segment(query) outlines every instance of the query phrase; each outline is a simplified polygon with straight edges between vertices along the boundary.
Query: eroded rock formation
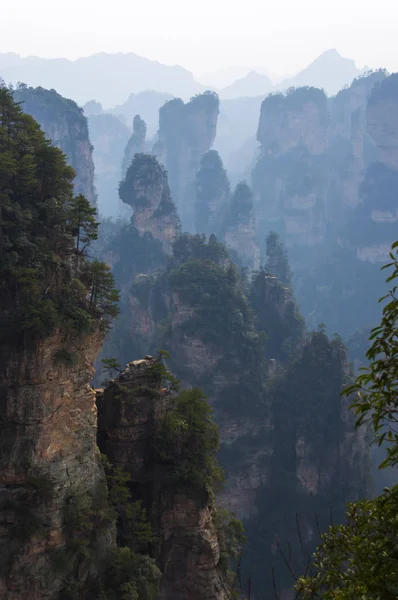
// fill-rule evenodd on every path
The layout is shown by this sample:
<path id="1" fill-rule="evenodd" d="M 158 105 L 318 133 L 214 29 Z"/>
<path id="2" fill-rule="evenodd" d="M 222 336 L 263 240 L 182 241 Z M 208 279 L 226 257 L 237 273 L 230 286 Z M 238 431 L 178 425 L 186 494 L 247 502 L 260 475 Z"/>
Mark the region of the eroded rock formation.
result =
<path id="1" fill-rule="evenodd" d="M 150 233 L 154 239 L 160 241 L 164 250 L 170 252 L 172 242 L 176 239 L 180 229 L 180 222 L 171 195 L 166 172 L 154 156 L 143 154 L 136 154 L 128 169 L 125 179 L 120 184 L 119 193 L 121 200 L 133 208 L 134 212 L 132 219 L 132 224 L 140 234 Z"/>
<path id="2" fill-rule="evenodd" d="M 185 491 L 177 483 L 171 484 L 168 475 L 167 457 L 158 455 L 156 449 L 159 432 L 159 426 L 173 406 L 173 397 L 163 385 L 159 373 L 159 360 L 148 356 L 146 358 L 129 363 L 121 374 L 103 390 L 96 392 L 99 411 L 99 435 L 101 450 L 106 453 L 111 463 L 123 467 L 131 476 L 131 489 L 134 498 L 142 501 L 150 517 L 156 540 L 156 557 L 162 571 L 158 598 L 162 600 L 180 600 L 187 598 L 194 600 L 227 600 L 228 588 L 223 574 L 219 571 L 220 549 L 217 534 L 213 520 L 214 503 L 206 489 Z"/>
<path id="3" fill-rule="evenodd" d="M 257 270 L 260 265 L 260 249 L 258 244 L 255 223 L 253 200 L 253 194 L 246 182 L 239 182 L 233 193 L 226 211 L 222 228 L 223 238 L 228 249 L 234 253 L 237 257 L 237 261 L 251 270 Z"/>
<path id="4" fill-rule="evenodd" d="M 64 336 L 60 332 L 31 348 L 3 348 L 0 375 L 1 415 L 0 492 L 1 554 L 0 595 L 5 600 L 55 600 L 69 579 L 78 576 L 82 584 L 87 583 L 87 591 L 93 582 L 104 559 L 115 544 L 114 523 L 106 518 L 107 502 L 107 489 L 96 440 L 97 416 L 94 391 L 89 387 L 94 371 L 92 364 L 102 343 L 102 335 L 98 333 L 65 343 Z M 74 511 L 80 511 L 82 518 L 85 510 L 96 512 L 94 528 L 90 531 L 88 525 L 86 541 L 89 558 L 84 558 L 72 543 L 82 533 L 75 530 Z M 75 365 L 65 364 L 62 358 L 70 352 L 75 356 Z"/>
<path id="5" fill-rule="evenodd" d="M 206 92 L 192 98 L 186 105 L 182 100 L 177 98 L 169 101 L 159 110 L 159 125 L 158 140 L 153 149 L 154 154 L 165 167 L 168 173 L 171 191 L 180 215 L 184 230 L 194 231 L 195 223 L 194 211 L 195 207 L 195 179 L 202 157 L 211 147 L 215 139 L 219 109 L 219 103 L 218 96 L 212 92 Z"/>
<path id="6" fill-rule="evenodd" d="M 196 177 L 195 225 L 197 233 L 212 234 L 219 235 L 227 208 L 230 194 L 230 186 L 227 174 L 217 150 L 210 150 L 203 155 Z"/>
<path id="7" fill-rule="evenodd" d="M 122 177 L 124 177 L 133 159 L 135 154 L 141 154 L 145 152 L 145 144 L 147 128 L 145 121 L 141 119 L 140 115 L 135 115 L 133 122 L 133 131 L 125 148 L 122 166 Z"/>

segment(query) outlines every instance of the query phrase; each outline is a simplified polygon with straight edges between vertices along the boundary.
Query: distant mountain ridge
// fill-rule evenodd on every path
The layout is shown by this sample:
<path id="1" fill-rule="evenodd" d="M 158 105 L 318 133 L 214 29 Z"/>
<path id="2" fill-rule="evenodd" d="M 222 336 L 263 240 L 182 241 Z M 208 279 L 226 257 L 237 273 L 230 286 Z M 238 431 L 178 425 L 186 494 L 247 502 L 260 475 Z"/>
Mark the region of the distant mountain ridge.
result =
<path id="1" fill-rule="evenodd" d="M 350 85 L 355 78 L 360 75 L 362 71 L 356 67 L 354 60 L 342 57 L 334 48 L 324 52 L 294 77 L 288 78 L 275 85 L 267 75 L 253 70 L 236 80 L 230 85 L 217 91 L 221 98 L 229 98 L 263 96 L 273 91 L 282 91 L 292 87 L 313 86 L 324 90 L 329 95 L 335 95 L 346 85 Z"/>
<path id="2" fill-rule="evenodd" d="M 72 61 L 64 58 L 49 59 L 32 56 L 24 58 L 16 54 L 0 54 L 0 76 L 8 85 L 23 82 L 30 86 L 40 86 L 50 89 L 54 88 L 60 94 L 73 99 L 81 105 L 94 98 L 106 107 L 123 103 L 130 94 L 150 90 L 175 95 L 186 99 L 205 90 L 204 86 L 194 80 L 192 73 L 180 66 L 168 66 L 132 53 L 107 54 L 103 53 L 97 54 Z"/>
<path id="3" fill-rule="evenodd" d="M 327 94 L 334 95 L 345 85 L 349 85 L 361 72 L 355 65 L 353 60 L 342 57 L 334 48 L 324 52 L 295 76 L 274 85 L 264 69 L 253 70 L 236 67 L 230 67 L 207 75 L 208 80 L 207 85 L 197 82 L 190 71 L 178 65 L 168 66 L 132 53 L 107 54 L 103 53 L 97 54 L 72 61 L 64 58 L 48 59 L 32 56 L 24 58 L 14 53 L 0 54 L 0 76 L 8 85 L 23 82 L 30 86 L 39 86 L 50 89 L 56 89 L 61 95 L 71 98 L 81 105 L 94 99 L 108 109 L 113 106 L 112 112 L 123 115 L 129 123 L 137 111 L 133 106 L 140 103 L 144 105 L 153 98 L 136 97 L 144 92 L 159 96 L 154 102 L 161 104 L 161 96 L 180 97 L 186 101 L 194 95 L 211 88 L 217 91 L 222 99 L 263 96 L 273 91 L 285 90 L 291 87 L 312 86 L 324 89 Z M 216 81 L 231 82 L 222 88 L 215 85 Z M 128 116 L 129 105 L 132 106 L 132 114 Z M 201 81 L 206 81 L 202 75 Z M 144 112 L 142 107 L 138 112 Z"/>
<path id="4" fill-rule="evenodd" d="M 251 97 L 264 95 L 271 92 L 273 89 L 273 84 L 271 80 L 267 75 L 258 73 L 255 71 L 251 71 L 242 78 L 237 80 L 229 86 L 220 90 L 220 98 L 230 99 L 247 96 Z"/>
<path id="5" fill-rule="evenodd" d="M 335 95 L 346 85 L 350 85 L 354 79 L 360 75 L 361 70 L 356 67 L 354 60 L 345 58 L 338 53 L 336 49 L 331 49 L 324 52 L 294 77 L 284 80 L 275 87 L 279 90 L 285 90 L 291 87 L 313 86 L 324 90 L 329 95 Z"/>

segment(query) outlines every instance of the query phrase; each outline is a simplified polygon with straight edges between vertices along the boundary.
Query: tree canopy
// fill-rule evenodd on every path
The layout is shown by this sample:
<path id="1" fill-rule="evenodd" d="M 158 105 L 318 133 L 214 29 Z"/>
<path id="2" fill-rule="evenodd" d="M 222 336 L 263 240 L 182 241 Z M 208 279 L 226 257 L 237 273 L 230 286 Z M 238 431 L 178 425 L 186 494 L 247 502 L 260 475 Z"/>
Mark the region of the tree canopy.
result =
<path id="1" fill-rule="evenodd" d="M 95 210 L 82 195 L 74 196 L 73 191 L 74 170 L 67 164 L 65 155 L 48 141 L 34 119 L 24 113 L 14 99 L 11 91 L 0 84 L 0 339 L 15 343 L 23 336 L 25 340 L 47 336 L 62 324 L 68 329 L 72 327 L 81 332 L 91 329 L 99 317 L 105 326 L 109 325 L 109 320 L 116 312 L 117 293 L 114 289 L 113 280 L 107 278 L 107 302 L 96 302 L 95 311 L 89 301 L 94 283 L 93 269 L 97 266 L 89 260 L 86 254 L 87 245 L 97 237 L 97 223 L 95 217 Z"/>

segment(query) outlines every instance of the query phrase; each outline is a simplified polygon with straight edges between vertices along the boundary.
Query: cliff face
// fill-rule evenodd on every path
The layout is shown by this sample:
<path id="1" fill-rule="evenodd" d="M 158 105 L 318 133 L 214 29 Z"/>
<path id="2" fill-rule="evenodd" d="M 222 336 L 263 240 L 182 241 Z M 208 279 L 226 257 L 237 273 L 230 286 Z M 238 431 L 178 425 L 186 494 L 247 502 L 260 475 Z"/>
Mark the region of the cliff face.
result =
<path id="1" fill-rule="evenodd" d="M 90 114 L 88 118 L 90 137 L 94 147 L 93 152 L 93 157 L 95 165 L 96 186 L 98 193 L 98 206 L 100 214 L 106 217 L 110 216 L 114 217 L 126 215 L 131 216 L 131 211 L 120 202 L 117 191 L 120 180 L 120 171 L 123 158 L 123 153 L 129 137 L 129 128 L 115 116 L 110 114 Z"/>
<path id="2" fill-rule="evenodd" d="M 74 185 L 76 194 L 82 194 L 95 206 L 97 199 L 94 183 L 94 175 L 93 148 L 90 142 L 87 121 L 82 111 L 74 101 L 66 99 L 54 90 L 48 90 L 40 87 L 36 88 L 21 86 L 14 93 L 15 100 L 23 103 L 23 110 L 30 115 L 39 123 L 47 138 L 51 140 L 52 144 L 62 150 L 66 155 L 69 163 L 77 173 Z"/>
<path id="3" fill-rule="evenodd" d="M 261 145 L 260 157 L 252 173 L 257 232 L 261 238 L 271 230 L 279 231 L 290 250 L 291 260 L 297 297 L 304 314 L 312 327 L 322 322 L 345 337 L 375 321 L 378 296 L 382 295 L 382 280 L 378 272 L 379 265 L 388 259 L 388 253 L 395 236 L 398 188 L 396 150 L 397 143 L 396 110 L 397 98 L 396 75 L 389 76 L 383 71 L 377 71 L 357 80 L 326 102 L 319 90 L 294 90 L 283 96 L 270 96 L 263 102 L 257 138 Z M 365 279 L 371 293 L 365 296 Z M 357 310 L 358 302 L 362 303 L 362 311 Z M 306 102 L 297 101 L 305 95 Z"/>
<path id="4" fill-rule="evenodd" d="M 135 154 L 145 153 L 145 143 L 147 127 L 145 121 L 141 119 L 140 115 L 135 115 L 133 122 L 133 131 L 125 149 L 124 154 L 122 166 L 122 177 L 124 177 L 133 159 Z"/>
<path id="5" fill-rule="evenodd" d="M 169 253 L 172 244 L 180 230 L 180 222 L 171 196 L 166 173 L 155 157 L 143 154 L 136 154 L 126 174 L 125 179 L 121 182 L 119 190 L 120 198 L 135 210 L 132 219 L 132 224 L 140 234 L 150 233 L 154 239 L 160 241 L 164 250 Z"/>
<path id="6" fill-rule="evenodd" d="M 210 150 L 203 155 L 200 166 L 196 176 L 195 224 L 197 233 L 213 234 L 218 235 L 221 230 L 222 220 L 227 209 L 230 192 L 230 186 L 227 174 L 219 154 L 214 150 Z"/>
<path id="7" fill-rule="evenodd" d="M 366 115 L 367 121 L 367 129 L 380 152 L 380 160 L 387 166 L 398 171 L 398 104 L 397 100 L 398 94 L 398 74 L 394 74 L 383 80 L 373 89 L 368 102 Z"/>
<path id="8" fill-rule="evenodd" d="M 193 231 L 195 226 L 194 208 L 195 204 L 195 179 L 202 157 L 211 147 L 215 139 L 219 106 L 219 101 L 217 95 L 209 92 L 193 97 L 186 105 L 181 99 L 174 99 L 166 103 L 159 111 L 159 123 L 158 140 L 154 146 L 153 151 L 168 172 L 171 191 L 180 215 L 184 230 Z"/>
<path id="9" fill-rule="evenodd" d="M 106 515 L 107 506 L 106 485 L 96 441 L 96 415 L 95 395 L 89 384 L 94 372 L 92 364 L 102 342 L 102 335 L 96 334 L 67 344 L 68 352 L 75 352 L 76 362 L 73 366 L 57 364 L 57 356 L 66 349 L 61 334 L 57 333 L 31 350 L 4 350 L 0 373 L 1 417 L 2 422 L 0 484 L 1 557 L 0 596 L 6 600 L 40 600 L 56 598 L 69 579 L 78 576 L 82 585 L 90 585 L 105 557 L 115 544 L 112 521 L 99 515 Z M 82 533 L 75 530 L 70 512 L 75 508 L 81 511 L 91 509 L 94 527 L 91 531 L 87 522 L 87 547 L 90 559 L 85 558 L 72 543 L 72 538 Z M 60 563 L 63 554 L 65 564 Z"/>
<path id="10" fill-rule="evenodd" d="M 256 233 L 253 202 L 253 195 L 249 186 L 244 182 L 240 182 L 236 186 L 224 218 L 223 229 L 223 238 L 228 249 L 233 252 L 244 267 L 248 267 L 251 270 L 257 270 L 260 266 L 260 250 L 257 239 Z"/>
<path id="11" fill-rule="evenodd" d="M 151 522 L 156 539 L 156 557 L 162 571 L 158 598 L 164 600 L 179 600 L 186 597 L 195 600 L 225 600 L 228 596 L 225 578 L 219 570 L 220 550 L 217 534 L 213 520 L 214 506 L 206 489 L 187 492 L 176 483 L 171 486 L 168 476 L 167 457 L 158 455 L 156 449 L 158 443 L 159 429 L 173 406 L 173 396 L 163 387 L 158 375 L 159 360 L 149 357 L 128 364 L 124 371 L 102 391 L 97 392 L 99 412 L 99 434 L 102 441 L 102 450 L 113 464 L 123 467 L 131 476 L 131 489 L 134 498 L 143 501 Z"/>
<path id="12" fill-rule="evenodd" d="M 351 242 L 345 228 L 357 219 L 357 211 L 363 213 L 364 201 L 363 187 L 368 177 L 368 169 L 381 162 L 390 169 L 397 170 L 396 146 L 397 128 L 395 75 L 388 77 L 381 70 L 354 81 L 350 87 L 341 91 L 327 102 L 321 91 L 313 88 L 296 89 L 284 95 L 269 96 L 262 104 L 257 140 L 261 143 L 261 154 L 253 173 L 253 185 L 256 196 L 257 221 L 262 232 L 276 224 L 289 246 L 301 248 L 341 243 L 354 247 L 360 260 L 383 260 L 379 246 L 372 259 L 370 252 Z M 367 225 L 362 220 L 361 227 L 363 233 L 372 226 L 370 222 L 379 219 L 391 220 L 391 212 L 387 215 L 369 213 Z M 293 263 L 294 269 L 302 267 Z"/>
<path id="13" fill-rule="evenodd" d="M 253 187 L 256 197 L 256 218 L 263 235 L 266 229 L 274 228 L 270 224 L 276 222 L 284 230 L 287 244 L 311 246 L 319 243 L 325 235 L 326 221 L 326 193 L 324 165 L 324 155 L 327 142 L 328 121 L 327 100 L 323 92 L 314 88 L 302 88 L 293 91 L 284 96 L 279 94 L 266 98 L 262 105 L 257 137 L 261 145 L 261 154 L 253 173 Z"/>
<path id="14" fill-rule="evenodd" d="M 277 537 L 286 547 L 296 526 L 290 517 L 299 506 L 306 530 L 306 548 L 311 549 L 316 540 L 311 531 L 314 510 L 322 514 L 322 522 L 325 526 L 323 508 L 333 503 L 336 518 L 343 518 L 343 503 L 363 491 L 366 481 L 364 440 L 355 431 L 339 393 L 347 373 L 346 357 L 338 342 L 331 342 L 322 331 L 314 333 L 304 344 L 304 325 L 289 288 L 263 270 L 253 279 L 246 296 L 242 283 L 223 246 L 212 235 L 207 242 L 200 236 L 182 236 L 175 242 L 170 267 L 158 277 L 142 277 L 146 293 L 134 286 L 130 290 L 130 324 L 136 322 L 144 348 L 168 348 L 172 357 L 169 365 L 186 387 L 197 385 L 204 389 L 213 408 L 220 431 L 220 462 L 226 470 L 226 486 L 219 496 L 219 502 L 243 520 L 249 539 L 248 564 L 243 560 L 243 572 L 250 570 L 257 589 L 271 589 L 272 582 L 264 572 L 264 564 L 279 563 L 275 548 Z M 282 565 L 279 571 L 280 581 L 288 587 L 288 576 Z M 295 367 L 288 367 L 291 357 L 296 357 Z M 252 556 L 261 556 L 261 566 Z"/>

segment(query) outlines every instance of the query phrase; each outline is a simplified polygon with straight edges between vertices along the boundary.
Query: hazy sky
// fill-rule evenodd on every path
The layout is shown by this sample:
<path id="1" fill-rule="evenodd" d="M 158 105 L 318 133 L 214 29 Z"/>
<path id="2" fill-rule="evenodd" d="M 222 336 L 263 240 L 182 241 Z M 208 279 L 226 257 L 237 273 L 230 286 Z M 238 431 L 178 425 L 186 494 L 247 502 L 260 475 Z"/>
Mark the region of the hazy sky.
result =
<path id="1" fill-rule="evenodd" d="M 62 2 L 58 0 L 1 0 L 1 23 L 0 52 L 17 52 L 24 56 L 34 54 L 41 56 L 75 58 L 99 52 L 133 52 L 167 64 L 179 63 L 198 74 L 231 65 L 244 66 L 261 66 L 282 75 L 292 73 L 304 67 L 324 50 L 335 47 L 343 56 L 354 58 L 358 66 L 383 67 L 398 71 L 398 0 L 271 0 L 199 0 L 69 0 Z"/>

